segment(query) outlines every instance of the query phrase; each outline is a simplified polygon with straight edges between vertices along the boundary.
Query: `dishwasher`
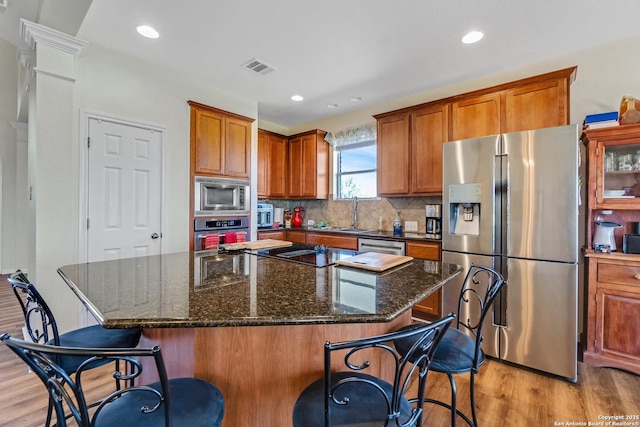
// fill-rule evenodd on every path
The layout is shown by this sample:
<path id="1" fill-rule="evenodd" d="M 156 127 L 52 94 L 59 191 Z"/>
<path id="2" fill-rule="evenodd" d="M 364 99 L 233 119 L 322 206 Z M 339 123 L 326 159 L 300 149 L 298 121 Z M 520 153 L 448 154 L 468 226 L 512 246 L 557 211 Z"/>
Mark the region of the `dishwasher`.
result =
<path id="1" fill-rule="evenodd" d="M 366 238 L 358 238 L 358 251 L 363 252 L 373 252 L 390 254 L 397 255 L 405 255 L 406 251 L 406 244 L 402 241 L 386 240 Z"/>

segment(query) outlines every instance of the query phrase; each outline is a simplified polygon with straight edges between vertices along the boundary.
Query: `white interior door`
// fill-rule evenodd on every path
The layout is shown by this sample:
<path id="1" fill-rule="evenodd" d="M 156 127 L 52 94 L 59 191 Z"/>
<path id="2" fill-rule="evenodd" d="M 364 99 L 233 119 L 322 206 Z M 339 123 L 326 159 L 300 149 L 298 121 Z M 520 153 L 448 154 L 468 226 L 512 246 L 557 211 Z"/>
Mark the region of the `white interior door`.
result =
<path id="1" fill-rule="evenodd" d="M 159 254 L 161 250 L 161 227 L 162 181 L 161 177 L 162 157 L 162 133 L 157 130 L 137 126 L 90 118 L 88 125 L 89 142 L 88 167 L 88 189 L 87 200 L 88 204 L 87 259 L 90 262 Z"/>

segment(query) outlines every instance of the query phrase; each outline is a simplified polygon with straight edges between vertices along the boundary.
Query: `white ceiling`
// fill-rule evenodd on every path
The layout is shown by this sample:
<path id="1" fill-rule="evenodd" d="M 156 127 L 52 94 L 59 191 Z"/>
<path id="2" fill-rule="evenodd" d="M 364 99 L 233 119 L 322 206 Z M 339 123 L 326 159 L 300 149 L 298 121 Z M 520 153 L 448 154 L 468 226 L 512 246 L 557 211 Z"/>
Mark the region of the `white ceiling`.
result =
<path id="1" fill-rule="evenodd" d="M 351 0 L 135 0 L 66 0 L 67 4 L 80 3 L 90 6 L 77 34 L 79 38 L 187 75 L 196 80 L 248 99 L 257 100 L 260 119 L 286 127 L 291 127 L 417 93 L 524 66 L 594 46 L 640 35 L 640 0 Z M 0 37 L 18 40 L 16 22 L 14 36 L 8 35 L 6 21 L 14 8 L 22 8 L 24 18 L 37 21 L 34 4 L 60 4 L 58 0 L 8 0 L 9 7 L 0 17 Z M 242 69 L 240 65 L 255 57 L 277 69 L 263 77 Z M 459 39 L 471 29 L 484 31 L 485 38 L 475 45 L 463 45 Z M 159 32 L 160 38 L 153 40 L 141 38 L 134 29 L 141 24 L 153 25 Z M 304 101 L 297 103 L 290 100 L 292 94 L 304 95 Z M 361 102 L 351 102 L 350 97 L 363 97 Z M 327 104 L 338 104 L 337 108 L 327 108 Z"/>

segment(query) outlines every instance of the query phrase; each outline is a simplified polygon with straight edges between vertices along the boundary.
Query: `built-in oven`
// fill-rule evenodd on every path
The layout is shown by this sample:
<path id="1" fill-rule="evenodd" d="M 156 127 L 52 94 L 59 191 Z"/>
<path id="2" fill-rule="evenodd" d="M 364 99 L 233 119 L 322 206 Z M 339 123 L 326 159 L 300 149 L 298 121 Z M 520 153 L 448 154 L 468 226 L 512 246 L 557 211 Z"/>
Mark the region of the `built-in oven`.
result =
<path id="1" fill-rule="evenodd" d="M 244 217 L 219 217 L 197 218 L 194 221 L 194 251 L 198 251 L 216 249 L 219 244 L 232 243 L 249 239 L 249 216 Z"/>
<path id="2" fill-rule="evenodd" d="M 248 216 L 250 213 L 250 181 L 196 176 L 194 179 L 194 216 Z"/>

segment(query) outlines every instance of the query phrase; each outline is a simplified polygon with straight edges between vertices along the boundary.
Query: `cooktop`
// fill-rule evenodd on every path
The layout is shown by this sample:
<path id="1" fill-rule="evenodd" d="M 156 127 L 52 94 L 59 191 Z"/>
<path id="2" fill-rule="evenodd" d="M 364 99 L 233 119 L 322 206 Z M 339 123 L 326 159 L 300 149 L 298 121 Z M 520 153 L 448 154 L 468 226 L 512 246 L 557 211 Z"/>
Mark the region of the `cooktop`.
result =
<path id="1" fill-rule="evenodd" d="M 337 259 L 341 259 L 355 255 L 359 252 L 356 251 L 343 249 L 334 249 L 327 246 L 317 246 L 301 244 L 294 244 L 294 245 L 286 247 L 259 250 L 249 252 L 256 255 L 280 259 L 286 261 L 294 262 L 316 267 L 326 267 L 334 264 Z"/>

